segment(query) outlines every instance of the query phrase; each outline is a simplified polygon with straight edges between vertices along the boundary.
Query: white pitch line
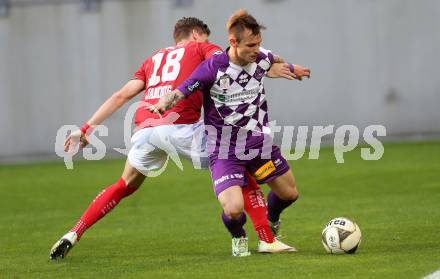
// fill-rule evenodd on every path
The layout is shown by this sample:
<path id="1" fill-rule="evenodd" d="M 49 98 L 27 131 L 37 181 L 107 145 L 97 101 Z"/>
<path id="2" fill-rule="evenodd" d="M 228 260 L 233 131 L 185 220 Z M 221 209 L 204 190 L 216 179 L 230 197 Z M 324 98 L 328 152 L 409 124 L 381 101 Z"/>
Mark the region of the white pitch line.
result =
<path id="1" fill-rule="evenodd" d="M 424 277 L 421 279 L 440 279 L 440 269 L 436 271 L 435 272 Z"/>

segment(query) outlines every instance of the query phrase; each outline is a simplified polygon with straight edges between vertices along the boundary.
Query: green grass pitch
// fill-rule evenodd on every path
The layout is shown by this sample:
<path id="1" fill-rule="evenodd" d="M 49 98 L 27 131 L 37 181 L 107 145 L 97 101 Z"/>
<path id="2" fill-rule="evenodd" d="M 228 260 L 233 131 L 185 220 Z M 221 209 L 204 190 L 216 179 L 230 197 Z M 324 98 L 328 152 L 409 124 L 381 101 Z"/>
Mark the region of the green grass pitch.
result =
<path id="1" fill-rule="evenodd" d="M 257 239 L 249 221 L 246 226 L 253 254 L 246 258 L 233 258 L 230 254 L 230 239 L 219 218 L 220 207 L 212 193 L 209 171 L 195 171 L 187 163 L 183 173 L 170 163 L 167 171 L 158 178 L 147 179 L 141 189 L 131 197 L 122 201 L 118 207 L 86 233 L 64 261 L 54 262 L 48 260 L 49 250 L 53 243 L 75 223 L 89 203 L 102 188 L 119 178 L 124 160 L 90 161 L 77 161 L 73 171 L 66 170 L 61 160 L 57 162 L 14 166 L 0 166 L 0 278 L 267 278 L 420 278 L 440 268 L 440 142 L 386 144 L 384 157 L 378 161 L 363 161 L 359 149 L 345 153 L 345 164 L 336 164 L 332 149 L 323 147 L 319 160 L 303 159 L 291 162 L 300 193 L 300 199 L 282 215 L 285 242 L 297 247 L 300 252 L 292 254 L 263 255 L 256 253 Z M 364 241 L 355 255 L 326 255 L 320 240 L 320 233 L 325 223 L 338 215 L 352 218 L 360 225 Z"/>

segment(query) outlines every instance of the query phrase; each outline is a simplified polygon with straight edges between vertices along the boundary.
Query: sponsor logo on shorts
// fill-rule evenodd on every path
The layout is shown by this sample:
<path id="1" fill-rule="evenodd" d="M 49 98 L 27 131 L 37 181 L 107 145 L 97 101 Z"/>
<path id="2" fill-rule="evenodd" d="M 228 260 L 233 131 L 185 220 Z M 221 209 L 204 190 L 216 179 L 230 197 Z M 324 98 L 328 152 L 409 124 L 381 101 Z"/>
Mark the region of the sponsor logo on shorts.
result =
<path id="1" fill-rule="evenodd" d="M 241 179 L 245 176 L 244 175 L 239 173 L 235 173 L 235 174 L 224 175 L 221 177 L 215 180 L 214 181 L 214 185 L 217 186 L 219 184 L 231 179 Z"/>
<path id="2" fill-rule="evenodd" d="M 278 159 L 274 161 L 275 166 L 277 167 L 282 164 L 282 160 L 280 159 Z"/>
<path id="3" fill-rule="evenodd" d="M 258 180 L 262 180 L 271 174 L 276 170 L 276 168 L 272 160 L 270 160 L 259 168 L 254 174 L 255 178 Z"/>

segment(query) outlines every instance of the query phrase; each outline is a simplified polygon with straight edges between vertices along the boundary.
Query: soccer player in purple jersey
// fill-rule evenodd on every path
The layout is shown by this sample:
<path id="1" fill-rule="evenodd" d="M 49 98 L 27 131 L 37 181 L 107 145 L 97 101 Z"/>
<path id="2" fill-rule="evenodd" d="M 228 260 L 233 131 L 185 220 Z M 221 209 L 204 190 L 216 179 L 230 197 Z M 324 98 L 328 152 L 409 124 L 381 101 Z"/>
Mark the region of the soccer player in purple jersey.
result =
<path id="1" fill-rule="evenodd" d="M 160 102 L 149 109 L 161 113 L 169 109 L 179 100 L 190 95 L 197 90 L 202 90 L 204 95 L 204 120 L 207 131 L 210 166 L 215 193 L 223 209 L 222 218 L 224 223 L 237 245 L 247 247 L 247 238 L 244 230 L 245 216 L 243 212 L 243 197 L 241 188 L 246 184 L 245 170 L 250 171 L 260 184 L 267 183 L 271 189 L 268 196 L 268 218 L 275 232 L 279 229 L 279 220 L 281 212 L 299 198 L 293 175 L 287 162 L 282 156 L 278 147 L 272 144 L 268 122 L 268 110 L 263 80 L 272 63 L 283 62 L 281 58 L 260 47 L 262 40 L 261 31 L 264 27 L 259 24 L 252 15 L 241 9 L 229 18 L 227 25 L 230 47 L 225 51 L 200 64 L 190 77 L 175 90 L 168 93 L 161 98 Z M 310 77 L 310 70 L 302 66 L 289 64 L 290 69 L 294 74 L 295 78 L 301 80 L 303 76 Z M 243 255 L 249 255 L 248 251 L 243 251 Z"/>

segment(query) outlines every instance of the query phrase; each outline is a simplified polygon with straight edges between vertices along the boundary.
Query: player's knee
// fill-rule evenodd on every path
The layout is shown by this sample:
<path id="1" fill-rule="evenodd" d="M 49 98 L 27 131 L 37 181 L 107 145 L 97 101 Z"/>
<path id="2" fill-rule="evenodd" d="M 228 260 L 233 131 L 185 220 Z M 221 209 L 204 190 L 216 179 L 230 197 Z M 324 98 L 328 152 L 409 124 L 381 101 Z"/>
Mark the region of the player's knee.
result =
<path id="1" fill-rule="evenodd" d="M 298 190 L 296 186 L 296 182 L 297 181 L 293 180 L 289 188 L 290 188 L 291 191 L 288 192 L 290 192 L 290 196 L 289 199 L 293 201 L 295 201 L 299 198 L 299 194 Z"/>
<path id="2" fill-rule="evenodd" d="M 299 192 L 298 192 L 296 187 L 292 187 L 286 194 L 284 197 L 285 201 L 286 200 L 296 201 L 299 197 Z"/>
<path id="3" fill-rule="evenodd" d="M 299 194 L 298 191 L 295 190 L 293 194 L 291 195 L 290 200 L 295 201 L 299 198 Z"/>
<path id="4" fill-rule="evenodd" d="M 229 204 L 224 207 L 224 212 L 226 216 L 232 219 L 238 219 L 242 216 L 243 212 L 243 206 L 241 206 L 237 204 Z"/>

